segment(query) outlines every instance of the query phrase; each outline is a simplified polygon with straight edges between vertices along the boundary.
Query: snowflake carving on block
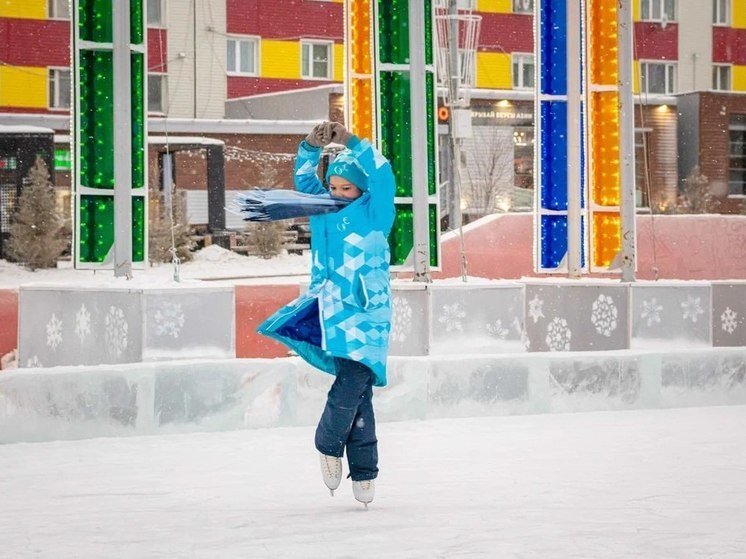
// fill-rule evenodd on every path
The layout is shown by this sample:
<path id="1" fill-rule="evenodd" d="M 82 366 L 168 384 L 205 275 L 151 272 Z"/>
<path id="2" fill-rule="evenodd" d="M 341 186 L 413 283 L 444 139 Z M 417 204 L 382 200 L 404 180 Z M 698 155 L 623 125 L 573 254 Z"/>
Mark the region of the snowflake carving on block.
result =
<path id="1" fill-rule="evenodd" d="M 463 331 L 463 326 L 460 320 L 466 317 L 466 312 L 461 309 L 459 303 L 455 303 L 451 305 L 444 305 L 438 319 L 440 323 L 445 325 L 446 332 L 457 331 Z"/>
<path id="2" fill-rule="evenodd" d="M 528 314 L 533 320 L 535 325 L 538 322 L 539 318 L 544 318 L 542 307 L 543 307 L 543 300 L 539 299 L 538 295 L 534 295 L 533 299 L 529 301 L 529 309 Z"/>
<path id="3" fill-rule="evenodd" d="M 393 341 L 404 342 L 412 325 L 412 317 L 413 313 L 412 308 L 408 301 L 402 297 L 393 297 L 392 304 L 392 324 L 390 336 Z"/>
<path id="4" fill-rule="evenodd" d="M 91 333 L 91 314 L 83 303 L 78 311 L 77 310 L 76 317 L 75 334 L 77 335 L 81 342 Z"/>
<path id="5" fill-rule="evenodd" d="M 547 327 L 547 334 L 545 340 L 546 344 L 551 351 L 569 351 L 572 333 L 565 318 L 554 317 Z"/>
<path id="6" fill-rule="evenodd" d="M 109 354 L 114 357 L 120 357 L 126 348 L 128 343 L 128 324 L 126 320 L 122 309 L 111 305 L 105 319 L 105 339 L 106 349 Z"/>
<path id="7" fill-rule="evenodd" d="M 43 366 L 37 355 L 33 355 L 32 357 L 27 360 L 26 367 L 33 368 L 43 367 Z"/>
<path id="8" fill-rule="evenodd" d="M 614 303 L 613 298 L 607 295 L 601 294 L 598 298 L 592 305 L 592 310 L 591 321 L 595 327 L 597 332 L 609 338 L 611 334 L 617 327 L 618 310 Z"/>
<path id="9" fill-rule="evenodd" d="M 648 327 L 652 326 L 655 323 L 661 323 L 661 318 L 660 316 L 663 309 L 662 305 L 658 304 L 656 298 L 652 297 L 650 300 L 646 300 L 642 302 L 641 318 L 646 321 Z"/>
<path id="10" fill-rule="evenodd" d="M 686 301 L 681 303 L 681 307 L 683 315 L 683 319 L 686 320 L 690 319 L 694 323 L 696 323 L 700 315 L 704 314 L 701 304 L 701 298 L 688 295 Z"/>
<path id="11" fill-rule="evenodd" d="M 721 315 L 721 328 L 729 334 L 732 334 L 737 328 L 737 318 L 738 314 L 727 306 L 725 310 Z"/>
<path id="12" fill-rule="evenodd" d="M 61 320 L 57 318 L 55 314 L 53 313 L 46 326 L 46 336 L 47 334 L 46 344 L 55 352 L 57 348 L 62 342 L 62 324 Z"/>
<path id="13" fill-rule="evenodd" d="M 185 316 L 180 303 L 168 302 L 164 302 L 156 312 L 154 316 L 155 322 L 155 334 L 158 336 L 170 336 L 177 340 L 185 323 Z"/>
<path id="14" fill-rule="evenodd" d="M 507 338 L 509 331 L 507 328 L 503 327 L 501 320 L 498 319 L 493 322 L 486 325 L 486 329 L 488 333 L 492 336 L 503 340 Z"/>

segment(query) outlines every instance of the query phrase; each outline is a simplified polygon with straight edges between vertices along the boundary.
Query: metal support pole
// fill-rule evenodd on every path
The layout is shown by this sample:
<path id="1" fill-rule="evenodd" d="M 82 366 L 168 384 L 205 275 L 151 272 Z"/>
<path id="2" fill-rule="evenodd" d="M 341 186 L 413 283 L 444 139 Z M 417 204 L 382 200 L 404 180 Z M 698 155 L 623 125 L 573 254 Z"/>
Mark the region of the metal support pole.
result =
<path id="1" fill-rule="evenodd" d="M 119 277 L 123 276 L 131 277 L 132 272 L 132 132 L 131 81 L 130 14 L 130 0 L 118 0 L 113 2 L 113 54 L 114 88 L 113 92 L 114 112 L 113 120 L 114 126 L 114 276 Z"/>
<path id="2" fill-rule="evenodd" d="M 620 136 L 621 168 L 620 170 L 621 196 L 622 260 L 622 282 L 635 282 L 636 254 L 635 154 L 634 124 L 633 71 L 633 22 L 631 0 L 622 0 L 619 4 L 618 17 L 619 64 Z"/>
<path id="3" fill-rule="evenodd" d="M 580 0 L 567 0 L 567 91 L 568 95 L 567 108 L 568 164 L 567 199 L 567 231 L 568 239 L 567 262 L 568 278 L 580 278 L 582 270 L 581 255 L 582 246 L 581 223 L 581 148 L 582 142 L 581 127 L 581 33 Z"/>
<path id="4" fill-rule="evenodd" d="M 450 75 L 448 88 L 450 121 L 449 126 L 449 154 L 451 158 L 449 169 L 448 201 L 449 225 L 450 230 L 460 229 L 462 220 L 460 202 L 460 190 L 459 173 L 461 141 L 457 136 L 456 127 L 457 112 L 453 110 L 459 106 L 459 75 L 460 69 L 458 45 L 459 41 L 459 23 L 454 17 L 448 21 L 448 50 Z M 457 0 L 449 0 L 448 14 L 454 16 L 458 14 Z"/>
<path id="5" fill-rule="evenodd" d="M 412 160 L 413 230 L 414 281 L 431 283 L 430 270 L 428 185 L 427 142 L 422 140 L 427 137 L 426 106 L 425 52 L 424 45 L 425 36 L 424 5 L 421 0 L 408 0 L 409 20 L 410 74 L 410 105 Z"/>

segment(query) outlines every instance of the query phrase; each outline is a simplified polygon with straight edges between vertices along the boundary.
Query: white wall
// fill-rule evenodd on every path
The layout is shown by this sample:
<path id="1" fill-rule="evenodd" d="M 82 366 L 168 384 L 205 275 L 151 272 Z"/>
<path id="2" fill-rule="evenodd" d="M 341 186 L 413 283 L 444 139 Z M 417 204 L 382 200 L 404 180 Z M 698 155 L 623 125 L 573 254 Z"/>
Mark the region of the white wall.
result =
<path id="1" fill-rule="evenodd" d="M 227 93 L 226 66 L 226 0 L 167 0 L 168 47 L 168 88 L 169 102 L 168 116 L 174 118 L 201 118 L 212 119 L 224 117 Z"/>
<path id="2" fill-rule="evenodd" d="M 677 92 L 702 90 L 712 89 L 712 3 L 701 0 L 679 0 L 677 4 L 677 15 L 679 26 L 678 46 L 679 52 L 678 77 Z"/>

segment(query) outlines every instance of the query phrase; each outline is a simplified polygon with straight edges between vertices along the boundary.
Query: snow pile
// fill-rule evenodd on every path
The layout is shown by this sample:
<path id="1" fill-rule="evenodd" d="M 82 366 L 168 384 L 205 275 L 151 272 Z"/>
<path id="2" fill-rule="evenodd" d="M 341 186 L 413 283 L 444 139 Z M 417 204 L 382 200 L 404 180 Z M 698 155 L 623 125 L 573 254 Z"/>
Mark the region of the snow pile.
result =
<path id="1" fill-rule="evenodd" d="M 212 244 L 198 251 L 194 254 L 193 261 L 198 262 L 225 263 L 242 262 L 246 263 L 248 257 L 239 254 L 230 250 L 223 248 L 218 245 Z"/>

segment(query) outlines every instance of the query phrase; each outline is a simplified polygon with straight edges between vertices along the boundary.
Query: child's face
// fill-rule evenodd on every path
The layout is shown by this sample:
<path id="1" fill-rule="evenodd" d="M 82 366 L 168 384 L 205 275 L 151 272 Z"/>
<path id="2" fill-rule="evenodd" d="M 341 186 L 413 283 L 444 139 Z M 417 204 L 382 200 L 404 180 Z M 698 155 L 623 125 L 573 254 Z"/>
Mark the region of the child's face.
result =
<path id="1" fill-rule="evenodd" d="M 358 198 L 362 195 L 362 191 L 358 187 L 351 183 L 346 179 L 340 176 L 332 175 L 329 179 L 330 194 L 334 197 L 353 200 Z"/>

